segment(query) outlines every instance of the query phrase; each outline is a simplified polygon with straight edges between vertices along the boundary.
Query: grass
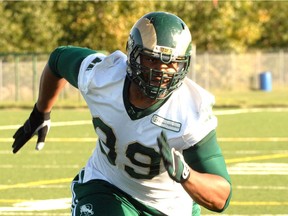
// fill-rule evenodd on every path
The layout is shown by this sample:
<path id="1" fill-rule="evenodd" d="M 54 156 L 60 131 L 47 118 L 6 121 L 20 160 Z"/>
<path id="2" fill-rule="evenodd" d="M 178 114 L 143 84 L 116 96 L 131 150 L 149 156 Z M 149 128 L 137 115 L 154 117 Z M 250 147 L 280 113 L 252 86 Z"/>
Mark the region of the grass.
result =
<path id="1" fill-rule="evenodd" d="M 233 185 L 233 196 L 230 207 L 225 212 L 225 214 L 232 215 L 263 215 L 267 214 L 274 215 L 287 214 L 288 210 L 287 188 L 286 183 L 288 180 L 288 172 L 282 175 L 278 174 L 272 174 L 260 175 L 266 169 L 272 172 L 278 168 L 274 165 L 286 164 L 283 169 L 288 169 L 288 138 L 286 129 L 288 126 L 288 110 L 278 111 L 264 110 L 261 112 L 251 112 L 240 114 L 218 116 L 219 122 L 219 127 L 217 131 L 220 143 L 228 165 L 230 169 L 242 163 L 255 168 L 253 174 L 246 174 L 244 169 L 241 174 L 231 174 Z M 286 141 L 271 141 L 270 137 L 279 138 L 286 138 Z M 232 141 L 236 138 L 246 138 L 241 141 Z M 210 212 L 204 210 L 203 213 L 210 214 Z M 225 138 L 231 138 L 230 141 L 225 141 Z M 236 158 L 239 162 L 233 162 Z M 255 141 L 256 137 L 260 141 Z"/>
<path id="2" fill-rule="evenodd" d="M 256 90 L 247 91 L 243 90 L 235 91 L 228 91 L 210 90 L 215 95 L 216 101 L 215 108 L 245 108 L 281 107 L 288 107 L 288 88 L 276 88 L 269 92 Z M 86 104 L 82 98 L 77 94 L 73 93 L 73 97 L 65 96 L 60 97 L 55 107 L 56 108 L 63 108 L 67 109 L 76 108 L 87 108 Z M 0 104 L 0 109 L 15 108 L 28 109 L 30 110 L 33 106 L 34 103 L 31 101 L 2 101 Z"/>
<path id="3" fill-rule="evenodd" d="M 214 92 L 212 91 L 216 98 L 216 107 L 223 108 L 227 107 L 228 108 L 234 107 L 235 108 L 240 108 L 263 107 L 288 107 L 288 89 L 286 88 L 284 89 L 275 89 L 269 92 L 256 90 L 252 91 L 216 91 Z"/>
<path id="4" fill-rule="evenodd" d="M 288 140 L 287 132 L 288 124 L 288 109 L 279 110 L 275 109 L 260 110 L 228 115 L 218 115 L 219 125 L 217 130 L 219 142 L 221 146 L 229 168 L 233 184 L 233 196 L 229 208 L 224 212 L 228 215 L 283 215 L 288 213 L 287 185 L 288 179 Z M 92 124 L 87 124 L 78 126 L 52 127 L 48 137 L 45 148 L 40 152 L 34 150 L 35 139 L 22 149 L 19 154 L 13 155 L 11 151 L 12 137 L 15 129 L 0 130 L 0 171 L 1 175 L 0 182 L 0 215 L 58 215 L 69 215 L 71 211 L 67 208 L 62 210 L 24 211 L 17 211 L 11 212 L 3 211 L 4 207 L 11 207 L 17 203 L 24 201 L 70 198 L 70 181 L 85 164 L 94 147 L 94 140 L 95 136 Z M 90 121 L 90 116 L 87 109 L 59 109 L 52 111 L 52 121 L 57 122 L 81 120 Z M 28 109 L 0 109 L 0 126 L 22 124 L 31 111 Z M 66 139 L 71 137 L 80 138 L 90 138 L 85 142 L 74 142 Z M 203 215 L 217 214 L 203 209 Z M 239 173 L 235 173 L 236 167 L 241 167 Z M 282 141 L 278 141 L 270 138 L 282 138 Z M 55 138 L 62 138 L 62 140 L 55 140 Z M 265 170 L 269 174 L 262 174 Z M 216 109 L 216 114 L 220 110 Z M 278 174 L 282 170 L 283 174 Z"/>

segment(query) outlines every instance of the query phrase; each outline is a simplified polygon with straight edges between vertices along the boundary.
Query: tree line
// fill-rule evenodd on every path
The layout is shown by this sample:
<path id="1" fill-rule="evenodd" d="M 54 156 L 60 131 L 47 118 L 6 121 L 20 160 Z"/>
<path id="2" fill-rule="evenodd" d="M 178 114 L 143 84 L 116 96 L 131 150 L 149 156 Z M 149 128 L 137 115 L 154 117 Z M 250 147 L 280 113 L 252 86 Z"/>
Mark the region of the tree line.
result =
<path id="1" fill-rule="evenodd" d="M 288 42 L 288 26 L 287 17 L 288 1 L 223 1 L 219 0 L 199 1 L 117 1 L 32 1 L 0 1 L 0 53 L 23 53 L 32 52 L 43 53 L 50 52 L 59 45 L 71 45 L 88 47 L 97 50 L 104 50 L 111 52 L 117 49 L 124 51 L 129 31 L 135 22 L 143 15 L 151 11 L 164 11 L 171 12 L 182 18 L 189 27 L 198 52 L 244 52 L 248 50 L 258 49 L 265 50 L 286 49 Z"/>

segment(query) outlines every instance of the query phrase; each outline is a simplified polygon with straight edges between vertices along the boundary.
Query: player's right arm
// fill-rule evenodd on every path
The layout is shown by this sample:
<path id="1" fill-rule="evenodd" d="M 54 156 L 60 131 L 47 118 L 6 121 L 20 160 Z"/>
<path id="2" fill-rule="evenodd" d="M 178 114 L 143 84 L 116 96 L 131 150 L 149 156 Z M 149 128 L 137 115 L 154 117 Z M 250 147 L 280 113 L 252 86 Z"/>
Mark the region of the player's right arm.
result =
<path id="1" fill-rule="evenodd" d="M 78 77 L 79 69 L 83 60 L 89 55 L 95 53 L 95 51 L 85 48 L 69 46 L 64 47 L 59 47 L 52 52 L 48 62 L 44 68 L 41 76 L 38 97 L 37 101 L 29 117 L 25 122 L 23 126 L 19 128 L 13 136 L 14 140 L 12 147 L 13 153 L 17 153 L 33 136 L 37 134 L 38 138 L 36 146 L 36 150 L 40 150 L 44 147 L 45 139 L 50 127 L 50 113 L 60 93 L 68 81 L 74 87 L 78 88 Z"/>
<path id="2" fill-rule="evenodd" d="M 67 82 L 64 78 L 55 76 L 51 71 L 49 64 L 46 64 L 41 76 L 39 90 L 39 94 L 38 99 L 36 105 L 38 111 L 43 113 L 50 112 L 58 97 L 58 96 L 64 87 Z"/>
<path id="3" fill-rule="evenodd" d="M 90 49 L 78 47 L 70 46 L 62 46 L 55 49 L 51 54 L 47 64 L 44 69 L 41 78 L 40 83 L 39 94 L 36 106 L 40 112 L 50 112 L 52 108 L 56 101 L 59 94 L 64 87 L 67 81 L 72 85 L 77 88 L 78 86 L 78 77 L 79 69 L 83 60 L 89 55 L 95 53 L 95 51 Z"/>

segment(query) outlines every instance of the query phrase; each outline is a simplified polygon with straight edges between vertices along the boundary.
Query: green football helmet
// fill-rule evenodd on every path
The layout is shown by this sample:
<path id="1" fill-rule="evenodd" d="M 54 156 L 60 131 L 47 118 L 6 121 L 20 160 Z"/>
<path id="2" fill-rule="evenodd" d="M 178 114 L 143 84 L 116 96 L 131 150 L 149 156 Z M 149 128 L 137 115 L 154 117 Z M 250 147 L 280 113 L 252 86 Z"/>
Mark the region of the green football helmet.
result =
<path id="1" fill-rule="evenodd" d="M 175 90 L 181 86 L 183 80 L 188 72 L 191 57 L 192 39 L 190 32 L 187 26 L 178 16 L 165 12 L 153 12 L 145 15 L 137 21 L 131 29 L 127 44 L 127 74 L 130 79 L 137 84 L 140 88 L 149 98 L 156 99 L 162 99 L 166 98 Z M 142 55 L 161 60 L 164 64 L 168 64 L 176 62 L 178 63 L 178 69 L 176 73 L 167 72 L 150 68 L 142 65 L 140 59 Z M 168 78 L 169 80 L 168 84 L 163 85 L 163 81 Z M 155 77 L 157 77 L 157 83 L 155 83 Z"/>

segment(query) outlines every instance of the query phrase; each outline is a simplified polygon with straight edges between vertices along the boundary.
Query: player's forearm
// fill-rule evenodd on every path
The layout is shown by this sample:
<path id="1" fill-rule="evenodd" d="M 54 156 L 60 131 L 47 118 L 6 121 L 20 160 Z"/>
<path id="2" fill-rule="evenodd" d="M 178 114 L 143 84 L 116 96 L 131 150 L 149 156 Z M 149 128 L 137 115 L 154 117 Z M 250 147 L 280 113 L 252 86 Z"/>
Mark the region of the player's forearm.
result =
<path id="1" fill-rule="evenodd" d="M 64 87 L 67 82 L 65 79 L 56 77 L 56 76 L 52 74 L 48 64 L 47 64 L 44 69 L 40 80 L 39 94 L 37 102 L 37 109 L 41 112 L 50 112 L 58 97 L 61 91 Z"/>
<path id="2" fill-rule="evenodd" d="M 190 171 L 190 175 L 189 179 L 182 184 L 187 193 L 191 196 L 194 201 L 206 208 L 213 211 L 218 211 L 216 212 L 222 211 L 230 194 L 230 185 L 225 179 L 220 176 L 215 175 L 211 174 L 201 173 L 191 170 Z"/>

